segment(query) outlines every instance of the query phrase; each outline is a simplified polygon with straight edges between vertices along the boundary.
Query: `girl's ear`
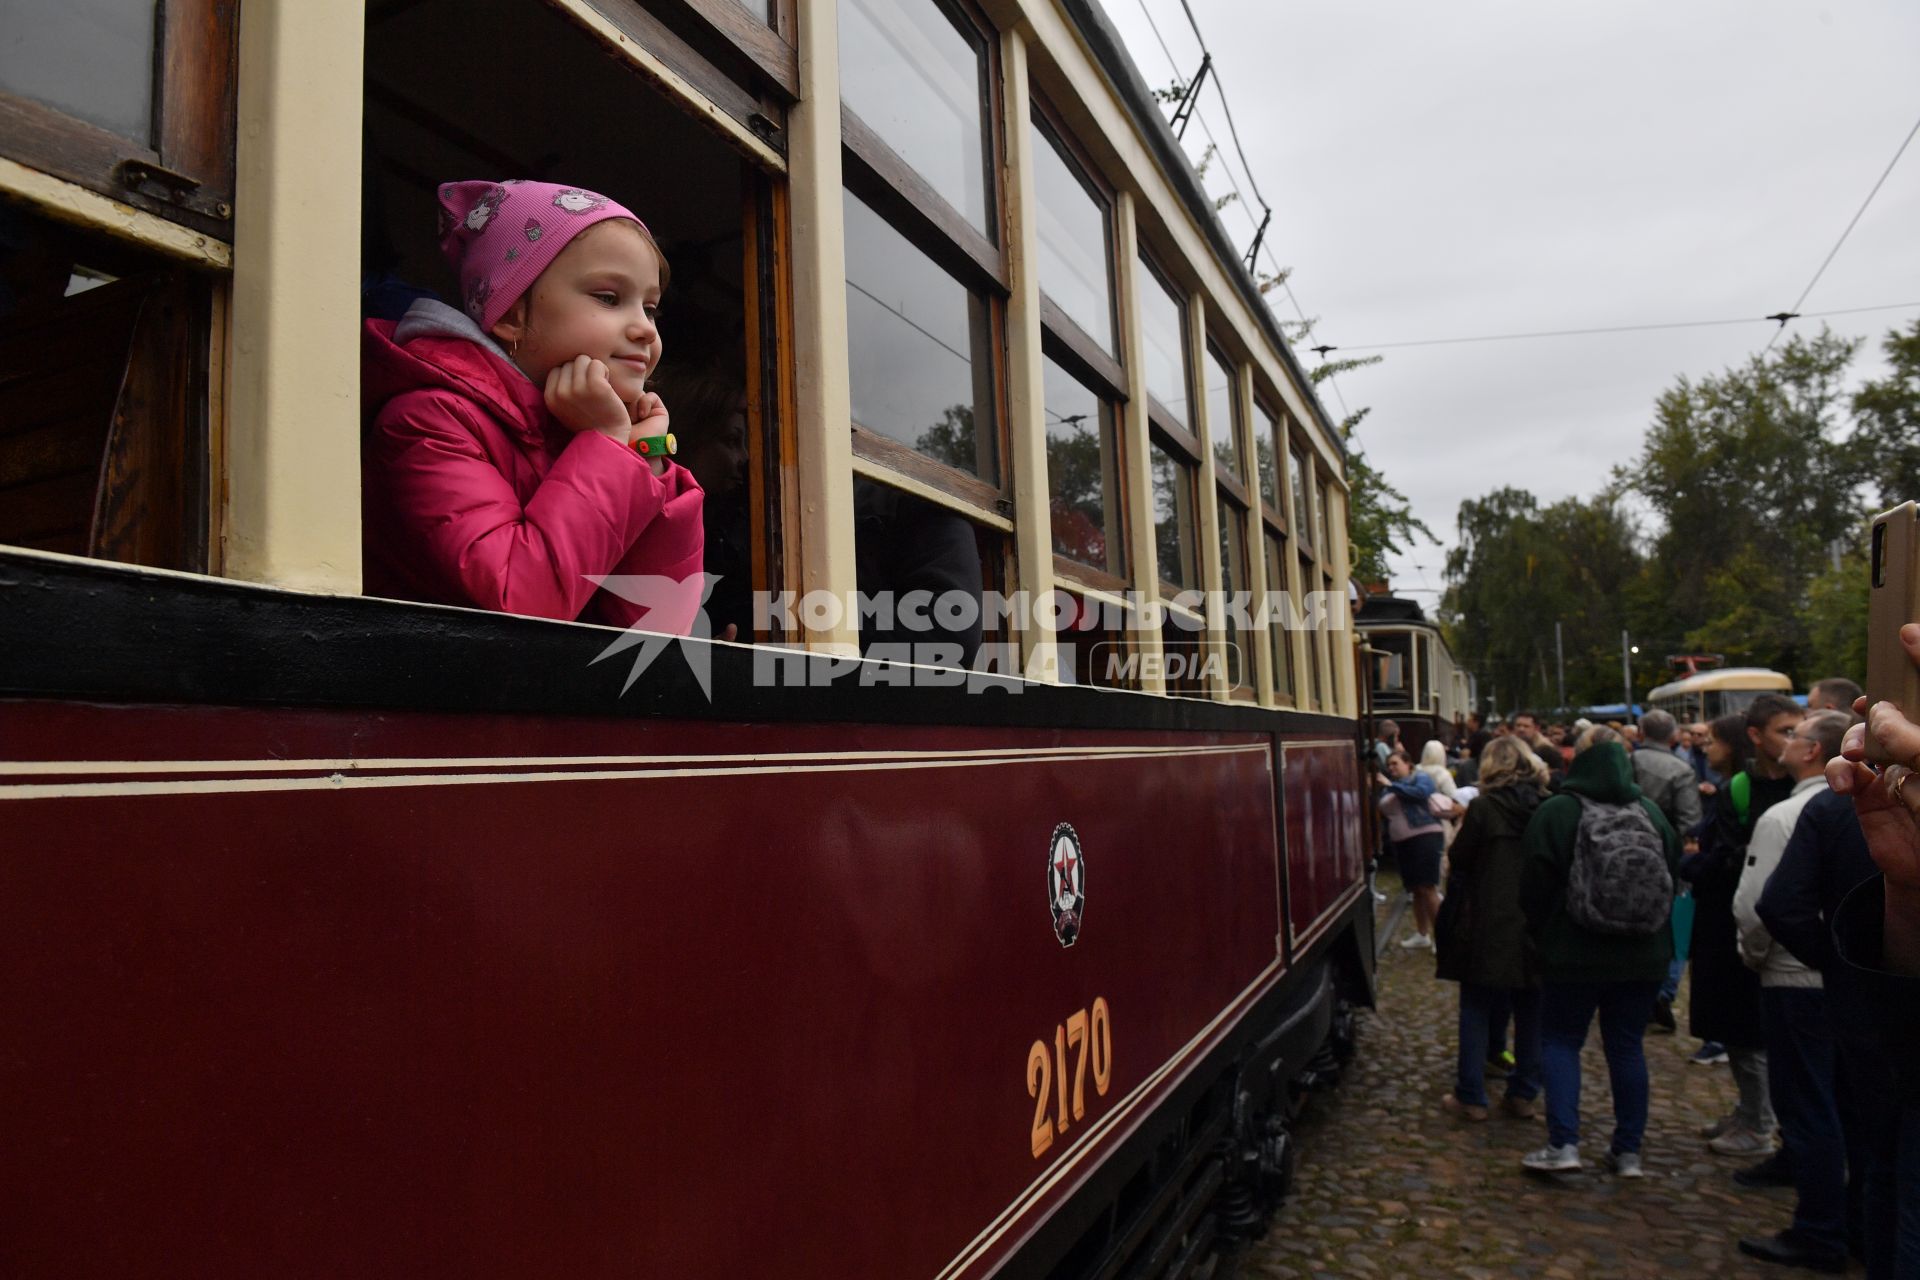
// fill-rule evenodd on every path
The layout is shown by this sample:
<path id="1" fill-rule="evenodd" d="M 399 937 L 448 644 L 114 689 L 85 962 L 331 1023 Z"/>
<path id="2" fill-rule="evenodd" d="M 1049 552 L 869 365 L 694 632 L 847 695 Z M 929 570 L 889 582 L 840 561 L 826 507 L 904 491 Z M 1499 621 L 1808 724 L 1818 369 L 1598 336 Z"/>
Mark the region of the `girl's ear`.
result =
<path id="1" fill-rule="evenodd" d="M 526 336 L 529 305 L 528 298 L 524 295 L 513 303 L 488 332 L 502 344 L 510 347 Z"/>

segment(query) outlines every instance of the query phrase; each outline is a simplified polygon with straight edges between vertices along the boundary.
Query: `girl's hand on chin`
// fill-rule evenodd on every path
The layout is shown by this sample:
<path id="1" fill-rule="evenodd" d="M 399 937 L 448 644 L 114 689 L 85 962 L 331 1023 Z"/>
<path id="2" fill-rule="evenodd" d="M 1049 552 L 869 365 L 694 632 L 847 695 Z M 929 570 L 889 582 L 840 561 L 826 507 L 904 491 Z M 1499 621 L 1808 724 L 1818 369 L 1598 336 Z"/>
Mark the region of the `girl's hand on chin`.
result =
<path id="1" fill-rule="evenodd" d="M 589 430 L 597 431 L 622 444 L 628 443 L 629 419 L 626 407 L 611 384 L 607 365 L 583 354 L 550 370 L 545 381 L 544 396 L 548 410 L 569 430 L 576 433 Z"/>
<path id="2" fill-rule="evenodd" d="M 658 394 L 648 391 L 642 393 L 634 404 L 632 415 L 632 435 L 634 439 L 665 434 L 669 431 L 669 417 L 667 409 Z"/>

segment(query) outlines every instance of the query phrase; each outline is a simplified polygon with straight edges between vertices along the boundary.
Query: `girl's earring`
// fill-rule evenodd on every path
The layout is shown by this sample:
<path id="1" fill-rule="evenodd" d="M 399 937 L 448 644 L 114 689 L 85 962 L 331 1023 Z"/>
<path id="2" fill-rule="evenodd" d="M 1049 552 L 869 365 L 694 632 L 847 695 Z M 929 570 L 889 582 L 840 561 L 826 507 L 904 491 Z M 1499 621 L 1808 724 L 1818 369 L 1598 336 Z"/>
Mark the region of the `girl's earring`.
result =
<path id="1" fill-rule="evenodd" d="M 517 337 L 511 342 L 509 352 L 511 358 L 517 358 L 517 349 L 519 340 Z"/>

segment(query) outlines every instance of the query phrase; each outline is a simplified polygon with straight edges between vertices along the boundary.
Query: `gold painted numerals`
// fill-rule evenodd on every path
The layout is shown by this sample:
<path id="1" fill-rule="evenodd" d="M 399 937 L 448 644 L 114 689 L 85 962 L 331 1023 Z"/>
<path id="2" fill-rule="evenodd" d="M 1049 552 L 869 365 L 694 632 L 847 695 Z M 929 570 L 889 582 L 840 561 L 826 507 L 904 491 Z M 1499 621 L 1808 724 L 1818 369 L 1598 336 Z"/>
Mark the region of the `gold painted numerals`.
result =
<path id="1" fill-rule="evenodd" d="M 1086 1084 L 1090 1066 L 1096 1096 L 1105 1097 L 1112 1082 L 1112 1035 L 1110 1010 L 1105 998 L 1095 998 L 1090 1009 L 1081 1009 L 1055 1028 L 1051 1049 L 1044 1040 L 1035 1040 L 1029 1048 L 1026 1065 L 1027 1090 L 1034 1103 L 1030 1150 L 1036 1159 L 1050 1149 L 1057 1133 L 1064 1136 L 1073 1120 L 1083 1119 L 1086 1113 Z"/>

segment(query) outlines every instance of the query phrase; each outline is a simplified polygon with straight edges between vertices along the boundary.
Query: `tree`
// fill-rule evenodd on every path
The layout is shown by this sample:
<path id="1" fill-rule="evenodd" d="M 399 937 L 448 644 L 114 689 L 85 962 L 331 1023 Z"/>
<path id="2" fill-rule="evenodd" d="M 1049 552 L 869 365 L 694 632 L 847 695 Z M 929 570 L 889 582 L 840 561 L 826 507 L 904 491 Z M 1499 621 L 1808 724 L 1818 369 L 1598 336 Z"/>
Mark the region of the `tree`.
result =
<path id="1" fill-rule="evenodd" d="M 1864 451 L 1866 476 L 1877 487 L 1883 509 L 1907 500 L 1920 500 L 1920 320 L 1915 320 L 1907 332 L 1890 331 L 1881 345 L 1894 369 L 1886 379 L 1867 383 L 1855 396 L 1852 405 L 1857 422 L 1856 440 Z"/>
<path id="2" fill-rule="evenodd" d="M 1452 649 L 1508 709 L 1558 704 L 1558 679 L 1554 624 L 1562 624 L 1568 701 L 1575 706 L 1619 700 L 1621 691 L 1617 636 L 1630 624 L 1634 587 L 1645 572 L 1632 523 L 1611 492 L 1589 499 L 1570 498 L 1543 508 L 1531 493 L 1510 486 L 1462 503 L 1458 519 L 1458 544 L 1449 554 L 1446 569 L 1448 588 L 1439 610 Z"/>
<path id="3" fill-rule="evenodd" d="M 1794 338 L 1783 348 L 1699 381 L 1683 377 L 1660 396 L 1638 460 L 1615 473 L 1618 485 L 1645 498 L 1662 524 L 1649 565 L 1648 597 L 1660 604 L 1653 630 L 1682 639 L 1688 647 L 1725 653 L 1729 658 L 1802 674 L 1812 653 L 1806 601 L 1833 545 L 1861 523 L 1856 494 L 1864 474 L 1858 448 L 1838 434 L 1845 424 L 1840 383 L 1859 343 L 1824 330 L 1813 339 Z"/>

